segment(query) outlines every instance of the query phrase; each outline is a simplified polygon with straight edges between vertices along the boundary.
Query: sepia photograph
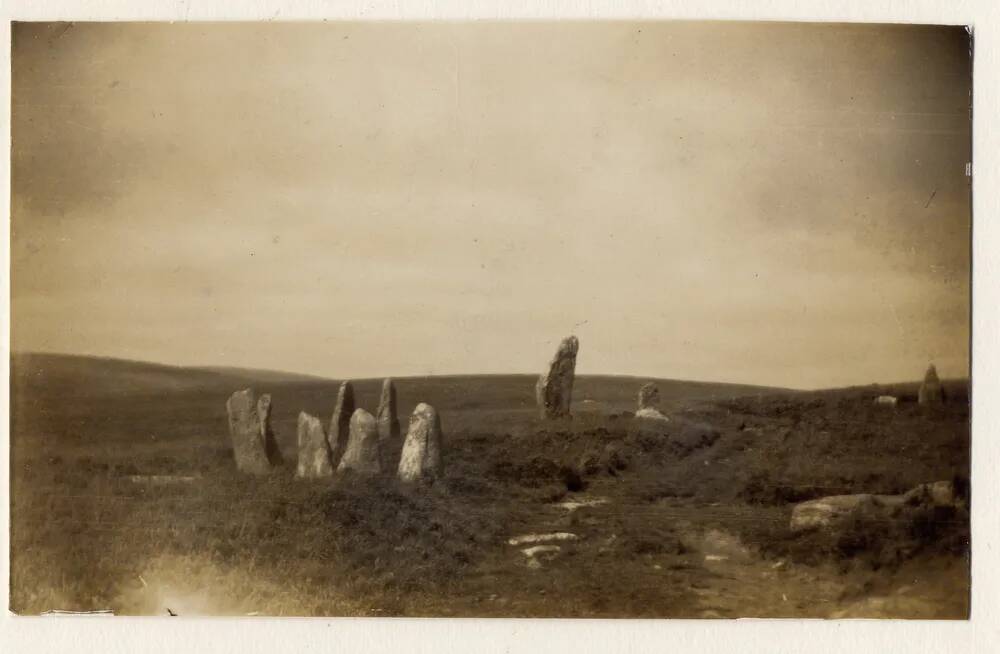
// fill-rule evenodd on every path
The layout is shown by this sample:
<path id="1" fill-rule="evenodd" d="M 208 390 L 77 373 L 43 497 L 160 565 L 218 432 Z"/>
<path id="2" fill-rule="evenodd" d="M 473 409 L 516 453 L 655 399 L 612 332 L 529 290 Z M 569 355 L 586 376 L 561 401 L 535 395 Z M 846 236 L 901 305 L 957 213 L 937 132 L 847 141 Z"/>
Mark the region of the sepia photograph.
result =
<path id="1" fill-rule="evenodd" d="M 11 24 L 9 611 L 18 615 L 550 618 L 767 618 L 967 620 L 970 615 L 972 220 L 972 32 L 965 25 L 651 20 L 327 20 L 275 22 L 15 22 Z"/>

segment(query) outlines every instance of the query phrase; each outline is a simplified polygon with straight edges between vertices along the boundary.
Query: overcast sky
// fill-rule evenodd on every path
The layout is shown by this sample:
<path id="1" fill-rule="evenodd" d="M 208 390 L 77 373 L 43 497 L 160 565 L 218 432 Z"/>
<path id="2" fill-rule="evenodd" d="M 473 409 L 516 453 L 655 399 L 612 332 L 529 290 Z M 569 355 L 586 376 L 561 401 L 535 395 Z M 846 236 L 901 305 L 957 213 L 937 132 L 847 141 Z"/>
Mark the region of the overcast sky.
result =
<path id="1" fill-rule="evenodd" d="M 563 335 L 581 338 L 578 371 L 768 384 L 807 388 L 919 378 L 932 360 L 944 376 L 964 376 L 968 371 L 970 190 L 964 167 L 970 156 L 968 39 L 961 28 L 731 23 L 87 24 L 15 25 L 13 59 L 13 349 L 93 354 L 183 364 L 261 367 L 340 377 L 457 373 L 540 372 Z"/>

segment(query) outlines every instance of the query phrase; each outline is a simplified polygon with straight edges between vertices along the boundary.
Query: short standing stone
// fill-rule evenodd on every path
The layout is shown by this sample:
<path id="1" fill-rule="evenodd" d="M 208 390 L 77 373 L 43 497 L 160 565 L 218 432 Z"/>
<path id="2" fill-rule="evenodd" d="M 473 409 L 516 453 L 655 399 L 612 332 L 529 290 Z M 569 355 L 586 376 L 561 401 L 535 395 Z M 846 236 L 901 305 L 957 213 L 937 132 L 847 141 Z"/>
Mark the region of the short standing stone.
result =
<path id="1" fill-rule="evenodd" d="M 333 472 L 327 440 L 320 420 L 304 412 L 300 412 L 298 419 L 298 455 L 297 476 L 301 478 L 318 478 L 331 476 Z"/>
<path id="2" fill-rule="evenodd" d="M 226 403 L 230 436 L 237 468 L 241 471 L 256 474 L 268 473 L 282 461 L 270 423 L 271 407 L 270 395 L 264 394 L 255 402 L 253 389 L 245 389 L 232 394 Z"/>
<path id="3" fill-rule="evenodd" d="M 415 481 L 425 477 L 433 477 L 441 474 L 443 470 L 442 457 L 442 436 L 439 416 L 434 407 L 421 402 L 414 410 L 409 420 L 408 430 L 403 447 L 397 473 L 400 480 L 407 482 Z"/>
<path id="4" fill-rule="evenodd" d="M 327 435 L 327 440 L 332 465 L 336 466 L 339 462 L 347 443 L 349 432 L 349 423 L 355 408 L 355 403 L 353 386 L 350 381 L 343 381 L 339 388 L 335 406 Z"/>
<path id="5" fill-rule="evenodd" d="M 660 397 L 658 388 L 655 383 L 650 382 L 642 386 L 638 392 L 636 418 L 642 420 L 649 420 L 663 422 L 669 422 L 669 418 L 660 412 L 658 406 Z"/>
<path id="6" fill-rule="evenodd" d="M 540 376 L 536 385 L 536 399 L 541 417 L 545 419 L 568 417 L 570 413 L 576 361 L 579 345 L 578 339 L 574 336 L 569 336 L 562 341 L 546 372 Z"/>
<path id="7" fill-rule="evenodd" d="M 655 383 L 650 382 L 642 386 L 638 392 L 637 407 L 638 411 L 648 408 L 658 409 L 660 396 L 658 388 Z"/>
<path id="8" fill-rule="evenodd" d="M 385 379 L 382 386 L 379 405 L 377 412 L 377 423 L 379 438 L 383 441 L 399 438 L 400 433 L 400 425 L 397 414 L 396 390 L 392 379 Z"/>
<path id="9" fill-rule="evenodd" d="M 346 448 L 337 468 L 339 474 L 349 470 L 357 474 L 366 475 L 375 475 L 381 472 L 379 437 L 376 426 L 375 418 L 368 412 L 363 409 L 357 409 L 352 415 L 349 426 L 349 435 Z"/>
<path id="10" fill-rule="evenodd" d="M 931 364 L 926 371 L 924 380 L 919 390 L 918 397 L 919 404 L 938 404 L 944 402 L 944 397 L 943 390 L 938 377 L 935 366 Z"/>

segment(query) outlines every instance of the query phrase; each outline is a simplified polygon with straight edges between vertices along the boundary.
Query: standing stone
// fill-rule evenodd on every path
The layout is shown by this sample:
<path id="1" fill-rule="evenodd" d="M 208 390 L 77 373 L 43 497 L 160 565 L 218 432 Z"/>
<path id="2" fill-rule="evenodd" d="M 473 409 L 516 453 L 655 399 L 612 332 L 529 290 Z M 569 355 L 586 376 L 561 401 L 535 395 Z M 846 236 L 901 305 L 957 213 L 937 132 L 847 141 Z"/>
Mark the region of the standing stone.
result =
<path id="1" fill-rule="evenodd" d="M 579 344 L 578 340 L 574 335 L 563 339 L 549 366 L 548 371 L 540 376 L 536 385 L 536 398 L 541 417 L 547 419 L 570 416 L 571 402 L 576 360 Z"/>
<path id="2" fill-rule="evenodd" d="M 340 385 L 327 436 L 327 440 L 332 465 L 337 466 L 345 448 L 348 439 L 350 419 L 355 409 L 355 403 L 353 387 L 350 381 L 344 381 Z"/>
<path id="3" fill-rule="evenodd" d="M 641 411 L 643 409 L 650 408 L 657 409 L 659 404 L 660 397 L 658 388 L 655 383 L 650 382 L 641 387 L 638 394 L 637 410 Z"/>
<path id="4" fill-rule="evenodd" d="M 359 408 L 353 413 L 349 425 L 349 436 L 346 448 L 337 468 L 337 472 L 341 473 L 350 470 L 357 474 L 366 475 L 375 475 L 381 472 L 379 437 L 376 426 L 376 420 L 369 412 Z"/>
<path id="5" fill-rule="evenodd" d="M 402 451 L 397 473 L 400 480 L 407 482 L 416 481 L 424 477 L 432 477 L 440 475 L 443 469 L 440 419 L 435 408 L 425 403 L 420 403 L 414 410 L 409 420 L 408 430 Z"/>
<path id="6" fill-rule="evenodd" d="M 229 428 L 235 460 L 239 471 L 255 474 L 265 474 L 281 463 L 281 456 L 270 424 L 271 406 L 271 395 L 264 394 L 255 403 L 253 389 L 246 389 L 232 393 L 226 404 Z"/>
<path id="7" fill-rule="evenodd" d="M 944 394 L 935 367 L 932 363 L 926 371 L 924 380 L 919 390 L 918 397 L 919 404 L 938 404 L 944 402 Z"/>
<path id="8" fill-rule="evenodd" d="M 320 420 L 304 412 L 300 412 L 298 419 L 298 455 L 297 476 L 301 478 L 319 478 L 332 476 L 333 471 L 327 439 Z"/>
<path id="9" fill-rule="evenodd" d="M 398 438 L 400 434 L 400 424 L 397 414 L 396 389 L 391 379 L 385 379 L 382 386 L 380 400 L 377 412 L 377 424 L 379 437 L 383 442 L 389 440 Z"/>
<path id="10" fill-rule="evenodd" d="M 658 388 L 655 383 L 650 382 L 642 386 L 639 391 L 637 401 L 637 410 L 635 415 L 636 419 L 653 420 L 663 422 L 669 422 L 669 418 L 661 413 L 658 408 L 659 401 L 660 397 Z"/>

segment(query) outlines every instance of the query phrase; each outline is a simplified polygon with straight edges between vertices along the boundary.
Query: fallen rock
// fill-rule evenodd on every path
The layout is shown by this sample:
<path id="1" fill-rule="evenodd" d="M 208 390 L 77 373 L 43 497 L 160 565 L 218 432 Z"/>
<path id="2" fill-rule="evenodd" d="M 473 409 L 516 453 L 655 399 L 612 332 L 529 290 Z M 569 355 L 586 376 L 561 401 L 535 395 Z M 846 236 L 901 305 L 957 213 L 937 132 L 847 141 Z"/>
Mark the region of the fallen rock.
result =
<path id="1" fill-rule="evenodd" d="M 350 420 L 348 442 L 343 455 L 337 469 L 337 473 L 343 473 L 349 470 L 357 474 L 370 476 L 379 474 L 381 470 L 381 465 L 379 439 L 375 418 L 368 412 L 360 408 L 355 410 Z"/>
<path id="2" fill-rule="evenodd" d="M 327 436 L 327 440 L 332 465 L 337 466 L 343 454 L 349 435 L 349 423 L 355 409 L 354 389 L 351 381 L 343 381 L 339 388 L 333 413 L 331 419 Z"/>
<path id="3" fill-rule="evenodd" d="M 574 381 L 576 360 L 579 347 L 579 340 L 574 336 L 569 336 L 562 341 L 546 372 L 539 377 L 536 386 L 536 399 L 542 419 L 550 419 L 566 417 L 570 415 L 572 392 Z"/>
<path id="4" fill-rule="evenodd" d="M 408 431 L 405 439 L 397 472 L 399 479 L 405 482 L 411 482 L 427 477 L 434 477 L 443 473 L 442 450 L 442 437 L 439 415 L 434 407 L 425 403 L 420 403 L 414 410 L 409 421 Z"/>
<path id="5" fill-rule="evenodd" d="M 793 531 L 799 531 L 827 527 L 845 522 L 853 516 L 867 510 L 878 510 L 889 504 L 901 504 L 901 497 L 895 500 L 889 499 L 896 496 L 881 496 L 870 494 L 854 494 L 848 495 L 830 496 L 797 504 L 793 509 L 789 527 Z"/>
<path id="6" fill-rule="evenodd" d="M 377 426 L 379 438 L 383 441 L 399 438 L 400 433 L 400 424 L 397 414 L 397 403 L 396 390 L 392 379 L 386 378 L 383 383 L 377 413 Z"/>
<path id="7" fill-rule="evenodd" d="M 931 364 L 926 371 L 924 379 L 918 392 L 918 400 L 919 404 L 939 404 L 944 402 L 944 393 L 937 374 L 935 365 Z"/>
<path id="8" fill-rule="evenodd" d="M 897 406 L 898 402 L 898 398 L 891 396 L 884 395 L 876 397 L 873 403 L 877 406 L 882 406 L 893 407 Z"/>
<path id="9" fill-rule="evenodd" d="M 304 412 L 300 412 L 297 425 L 298 457 L 296 476 L 300 478 L 319 478 L 328 477 L 333 474 L 333 470 L 327 438 L 319 419 Z"/>
<path id="10" fill-rule="evenodd" d="M 909 505 L 938 506 L 953 506 L 957 507 L 967 505 L 965 494 L 960 491 L 952 481 L 939 481 L 919 485 L 903 494 L 903 501 Z"/>
<path id="11" fill-rule="evenodd" d="M 235 459 L 238 470 L 253 474 L 264 474 L 270 472 L 281 463 L 281 456 L 270 424 L 271 408 L 271 399 L 269 395 L 263 395 L 255 402 L 253 389 L 245 389 L 232 394 L 226 403 L 230 435 Z"/>
<path id="12" fill-rule="evenodd" d="M 790 524 L 791 531 L 800 531 L 819 528 L 834 528 L 845 523 L 850 519 L 863 514 L 889 517 L 895 515 L 898 509 L 905 506 L 946 507 L 961 507 L 965 505 L 965 499 L 952 481 L 940 481 L 920 485 L 900 495 L 855 494 L 825 497 L 800 503 L 793 508 Z"/>

